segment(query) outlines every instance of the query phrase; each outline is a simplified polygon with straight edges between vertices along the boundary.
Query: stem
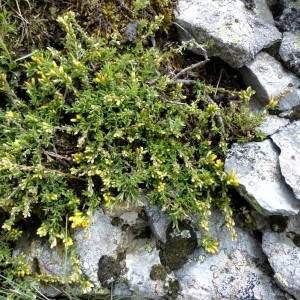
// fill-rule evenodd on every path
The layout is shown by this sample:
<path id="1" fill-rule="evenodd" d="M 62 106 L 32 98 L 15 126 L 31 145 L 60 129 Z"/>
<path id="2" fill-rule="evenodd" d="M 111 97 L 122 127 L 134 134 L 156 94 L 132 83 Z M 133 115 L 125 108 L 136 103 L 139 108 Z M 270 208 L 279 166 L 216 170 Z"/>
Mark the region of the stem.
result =
<path id="1" fill-rule="evenodd" d="M 217 111 L 216 114 L 218 121 L 221 127 L 221 133 L 224 138 L 225 136 L 225 127 L 221 116 L 220 111 Z M 205 95 L 205 96 L 208 101 L 212 104 L 216 104 L 208 94 Z"/>

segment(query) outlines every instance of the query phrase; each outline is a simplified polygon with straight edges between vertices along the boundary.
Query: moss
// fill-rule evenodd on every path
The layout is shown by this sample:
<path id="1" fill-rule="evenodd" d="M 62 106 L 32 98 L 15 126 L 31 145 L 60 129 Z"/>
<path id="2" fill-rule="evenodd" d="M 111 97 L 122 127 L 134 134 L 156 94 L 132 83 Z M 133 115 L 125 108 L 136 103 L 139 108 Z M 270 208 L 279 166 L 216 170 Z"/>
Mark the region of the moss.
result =
<path id="1" fill-rule="evenodd" d="M 171 223 L 167 229 L 166 234 L 167 242 L 162 245 L 160 253 L 161 262 L 165 266 L 168 271 L 176 270 L 180 268 L 188 261 L 188 257 L 194 252 L 198 245 L 197 240 L 196 234 L 192 228 L 187 222 L 184 221 L 179 223 L 179 230 L 172 227 Z"/>
<path id="2" fill-rule="evenodd" d="M 150 279 L 153 280 L 161 280 L 163 281 L 166 277 L 167 274 L 165 268 L 160 264 L 156 264 L 152 266 L 150 273 Z"/>
<path id="3" fill-rule="evenodd" d="M 170 280 L 169 279 L 168 286 L 168 297 L 166 298 L 171 299 L 176 299 L 176 298 L 178 295 L 180 289 L 180 285 L 178 280 L 174 278 Z"/>
<path id="4" fill-rule="evenodd" d="M 272 230 L 279 233 L 284 232 L 288 225 L 288 217 L 276 215 L 277 216 L 273 215 L 275 216 L 270 216 L 269 219 L 270 226 Z"/>
<path id="5" fill-rule="evenodd" d="M 112 257 L 105 255 L 103 255 L 100 259 L 98 265 L 98 278 L 102 286 L 102 287 L 106 287 L 109 288 L 113 282 L 114 282 L 120 277 L 121 273 L 121 266 L 120 262 Z"/>

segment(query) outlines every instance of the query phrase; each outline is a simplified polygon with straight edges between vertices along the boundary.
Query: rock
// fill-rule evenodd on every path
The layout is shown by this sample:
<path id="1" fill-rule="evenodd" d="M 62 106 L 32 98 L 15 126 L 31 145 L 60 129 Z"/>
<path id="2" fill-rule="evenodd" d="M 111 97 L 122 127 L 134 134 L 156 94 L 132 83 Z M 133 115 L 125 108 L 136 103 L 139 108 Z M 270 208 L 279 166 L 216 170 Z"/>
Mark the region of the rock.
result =
<path id="1" fill-rule="evenodd" d="M 129 211 L 126 209 L 123 214 L 120 210 L 110 212 L 114 217 L 108 216 L 96 210 L 94 220 L 89 230 L 89 236 L 87 237 L 84 231 L 80 229 L 76 230 L 74 237 L 76 244 L 76 251 L 79 258 L 83 274 L 88 276 L 92 279 L 94 286 L 99 287 L 98 277 L 103 287 L 107 287 L 113 284 L 116 296 L 132 296 L 136 293 L 139 293 L 145 297 L 161 297 L 164 293 L 164 283 L 150 280 L 150 274 L 152 266 L 160 263 L 159 253 L 156 247 L 155 239 L 150 238 L 150 233 L 146 234 L 147 228 L 149 228 L 147 220 L 141 216 L 141 212 L 133 211 Z"/>
<path id="2" fill-rule="evenodd" d="M 263 254 L 260 246 L 260 242 L 254 239 L 249 232 L 236 227 L 238 239 L 233 242 L 222 218 L 218 212 L 213 212 L 211 218 L 211 229 L 210 233 L 220 242 L 218 253 L 213 255 L 207 254 L 203 249 L 199 249 L 194 253 L 193 258 L 182 268 L 174 273 L 176 277 L 179 281 L 182 289 L 177 299 L 208 300 L 223 300 L 228 299 L 232 300 L 251 299 L 262 299 L 266 300 L 285 299 L 284 295 L 276 286 L 270 276 L 271 271 L 268 265 L 266 258 Z"/>
<path id="3" fill-rule="evenodd" d="M 280 56 L 284 63 L 286 67 L 292 71 L 297 75 L 300 76 L 300 33 L 298 32 L 293 33 L 289 32 L 284 32 L 283 34 L 283 38 L 280 46 L 279 53 Z"/>
<path id="4" fill-rule="evenodd" d="M 300 249 L 291 239 L 287 237 L 285 233 L 280 233 L 272 232 L 268 231 L 263 234 L 262 247 L 263 251 L 267 256 L 271 266 L 274 271 L 274 277 L 279 286 L 286 291 L 292 295 L 298 300 L 300 299 L 300 271 L 299 267 L 300 263 Z"/>
<path id="5" fill-rule="evenodd" d="M 98 278 L 98 274 L 99 260 L 105 255 L 109 256 L 115 259 L 117 258 L 118 246 L 124 242 L 123 239 L 122 231 L 119 227 L 112 225 L 112 219 L 111 217 L 100 212 L 96 211 L 94 215 L 94 219 L 89 229 L 88 235 L 84 230 L 80 228 L 75 230 L 74 236 L 74 240 L 76 244 L 76 252 L 80 261 L 80 266 L 83 273 L 84 274 L 90 277 L 91 280 L 94 285 L 99 285 Z"/>
<path id="6" fill-rule="evenodd" d="M 285 8 L 284 9 L 280 17 L 276 23 L 277 27 L 282 31 L 299 32 L 300 28 L 300 6 L 299 1 L 295 1 L 285 0 L 283 2 Z"/>
<path id="7" fill-rule="evenodd" d="M 200 44 L 208 44 L 207 50 L 208 56 L 218 56 L 234 68 L 239 68 L 250 62 L 259 51 L 270 46 L 281 39 L 281 34 L 272 24 L 272 17 L 266 4 L 263 0 L 253 2 L 256 8 L 252 10 L 247 8 L 244 2 L 240 0 L 234 1 L 224 0 L 220 1 L 206 0 L 193 0 L 193 1 L 179 0 L 179 12 L 175 22 L 177 26 L 181 41 L 187 41 L 193 38 Z M 203 55 L 203 51 L 199 51 L 199 47 L 192 47 L 191 50 L 199 54 Z M 264 18 L 260 18 L 260 15 L 256 13 L 258 11 L 264 14 Z"/>
<path id="8" fill-rule="evenodd" d="M 18 242 L 13 251 L 13 257 L 18 257 L 22 254 L 25 254 L 26 257 L 25 262 L 29 265 L 31 273 L 35 275 L 66 276 L 70 275 L 70 268 L 71 264 L 69 260 L 65 258 L 65 250 L 63 245 L 59 244 L 55 247 L 51 248 L 49 241 L 45 238 L 40 238 L 34 235 L 32 228 L 24 233 L 22 237 Z M 40 292 L 50 297 L 58 297 L 64 293 L 60 292 L 66 288 L 64 286 L 56 285 L 56 288 L 49 286 L 41 285 L 39 288 Z"/>
<path id="9" fill-rule="evenodd" d="M 136 229 L 150 226 L 145 218 L 141 218 L 136 211 L 126 211 L 123 216 L 119 210 L 118 217 L 107 215 L 100 211 L 96 211 L 89 232 L 82 229 L 76 229 L 73 239 L 83 275 L 90 277 L 95 289 L 88 294 L 92 296 L 103 287 L 113 291 L 115 297 L 134 299 L 138 300 L 147 299 L 205 299 L 209 300 L 230 299 L 263 299 L 267 300 L 280 299 L 287 299 L 281 291 L 274 285 L 266 259 L 262 252 L 258 241 L 253 238 L 250 233 L 236 226 L 238 240 L 233 242 L 220 212 L 213 211 L 210 222 L 210 234 L 219 241 L 219 252 L 214 255 L 207 254 L 203 249 L 197 247 L 197 240 L 203 235 L 192 222 L 184 222 L 179 224 L 180 231 L 176 231 L 169 223 L 169 218 L 163 214 L 161 216 L 166 234 L 166 243 L 162 245 L 161 241 L 157 241 L 151 236 L 147 238 L 138 238 Z M 14 254 L 26 253 L 28 258 L 37 257 L 35 264 L 48 263 L 44 274 L 51 274 L 52 270 L 56 274 L 62 274 L 63 258 L 56 259 L 61 251 L 57 246 L 52 249 L 38 237 L 30 239 L 26 236 Z M 50 290 L 46 288 L 42 290 L 47 297 L 54 297 L 60 294 L 54 289 Z M 72 292 L 76 295 L 81 295 L 80 290 L 74 285 Z"/>
<path id="10" fill-rule="evenodd" d="M 299 153 L 300 145 L 300 121 L 295 121 L 288 125 L 277 133 L 271 136 L 274 143 L 278 146 L 280 150 L 279 161 L 281 172 L 284 177 L 286 183 L 291 187 L 296 198 L 300 200 L 300 152 Z M 299 201 L 298 205 L 300 209 L 300 201 Z"/>
<path id="11" fill-rule="evenodd" d="M 279 0 L 266 0 L 267 4 L 269 7 L 272 13 L 273 17 L 277 19 L 277 17 L 281 16 L 282 13 L 285 7 L 283 1 Z"/>
<path id="12" fill-rule="evenodd" d="M 137 36 L 137 31 L 139 23 L 139 21 L 135 20 L 137 21 L 129 22 L 124 29 L 122 36 L 124 41 L 132 43 L 136 40 Z"/>
<path id="13" fill-rule="evenodd" d="M 166 234 L 166 229 L 169 225 L 171 222 L 171 220 L 167 214 L 163 212 L 156 206 L 149 206 L 147 202 L 145 201 L 144 200 L 145 206 L 145 213 L 146 211 L 148 218 L 149 216 L 150 225 L 152 232 L 157 240 L 161 242 L 162 243 L 166 243 L 167 239 Z"/>
<path id="14" fill-rule="evenodd" d="M 255 59 L 240 70 L 245 84 L 252 87 L 256 92 L 255 97 L 266 105 L 269 103 L 271 97 L 279 97 L 280 100 L 276 108 L 280 111 L 290 110 L 295 106 L 300 104 L 300 87 L 299 89 L 300 82 L 299 78 L 284 68 L 282 66 L 278 61 L 265 52 L 260 52 Z"/>
<path id="15" fill-rule="evenodd" d="M 289 120 L 275 116 L 276 115 L 268 115 L 266 118 L 266 119 L 261 125 L 257 127 L 257 130 L 261 131 L 263 133 L 267 136 L 269 136 L 277 132 L 288 124 L 289 124 Z"/>
<path id="16" fill-rule="evenodd" d="M 285 230 L 287 233 L 291 233 L 295 235 L 300 236 L 300 216 L 298 215 L 294 216 L 290 216 L 288 219 L 287 225 L 285 229 Z"/>
<path id="17" fill-rule="evenodd" d="M 270 215 L 293 215 L 299 212 L 300 207 L 298 207 L 300 202 L 297 200 L 292 192 L 285 183 L 280 171 L 278 155 L 279 155 L 278 151 L 270 139 L 268 139 L 262 142 L 253 142 L 242 145 L 240 144 L 234 144 L 226 156 L 225 165 L 225 171 L 229 173 L 233 168 L 236 172 L 237 178 L 240 184 L 239 189 L 240 193 L 251 203 L 256 210 L 263 214 Z"/>

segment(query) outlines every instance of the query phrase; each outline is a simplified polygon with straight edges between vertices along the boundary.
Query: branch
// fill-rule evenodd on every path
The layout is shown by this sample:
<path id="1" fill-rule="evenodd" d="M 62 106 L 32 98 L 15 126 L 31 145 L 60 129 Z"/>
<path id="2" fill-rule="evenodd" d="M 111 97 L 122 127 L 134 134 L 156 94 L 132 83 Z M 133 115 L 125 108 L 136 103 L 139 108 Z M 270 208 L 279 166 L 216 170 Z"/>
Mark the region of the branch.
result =
<path id="1" fill-rule="evenodd" d="M 41 147 L 42 152 L 46 155 L 52 157 L 56 158 L 60 160 L 65 160 L 71 162 L 72 160 L 72 158 L 63 156 L 63 155 L 58 154 L 54 152 L 51 152 L 46 150 Z"/>
<path id="2" fill-rule="evenodd" d="M 186 79 L 188 80 L 184 79 L 175 79 L 174 81 L 173 79 L 170 83 L 170 84 L 174 84 L 181 83 L 187 85 L 191 85 L 196 83 L 196 81 L 194 80 Z"/>
<path id="3" fill-rule="evenodd" d="M 205 65 L 209 60 L 210 59 L 206 59 L 203 61 L 201 61 L 197 63 L 193 64 L 192 65 L 188 67 L 183 69 L 172 78 L 175 79 L 176 79 L 188 71 L 189 71 L 198 67 Z"/>
<path id="4" fill-rule="evenodd" d="M 181 105 L 189 107 L 190 106 L 186 103 L 185 103 L 174 101 L 167 100 L 167 99 L 161 96 L 160 96 L 162 100 L 168 103 L 177 105 Z"/>
<path id="5" fill-rule="evenodd" d="M 183 42 L 186 43 L 192 43 L 190 44 L 194 43 L 195 46 L 199 49 L 200 49 L 203 54 L 203 55 L 205 59 L 205 60 L 209 60 L 207 55 L 207 51 L 200 45 L 192 35 L 192 34 L 187 31 L 186 29 L 176 22 L 172 22 L 174 25 L 178 27 L 190 37 L 190 40 L 187 42 Z"/>

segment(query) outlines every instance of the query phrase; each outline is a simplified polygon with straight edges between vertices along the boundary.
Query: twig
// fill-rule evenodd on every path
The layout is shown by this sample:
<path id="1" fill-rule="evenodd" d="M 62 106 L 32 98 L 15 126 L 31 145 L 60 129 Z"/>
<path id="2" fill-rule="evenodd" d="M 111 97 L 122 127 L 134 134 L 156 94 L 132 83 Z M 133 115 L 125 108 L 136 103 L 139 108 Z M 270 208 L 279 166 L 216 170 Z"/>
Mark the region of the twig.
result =
<path id="1" fill-rule="evenodd" d="M 170 84 L 174 84 L 181 83 L 187 85 L 191 85 L 196 83 L 196 81 L 194 80 L 186 79 L 188 80 L 184 79 L 175 79 L 174 81 L 173 79 L 170 83 Z"/>
<path id="2" fill-rule="evenodd" d="M 22 188 L 19 187 L 17 188 L 14 189 L 14 190 L 10 195 L 5 198 L 5 202 L 6 201 L 10 200 L 14 195 L 15 197 L 15 194 Z"/>
<path id="3" fill-rule="evenodd" d="M 209 60 L 210 59 L 206 59 L 206 60 L 198 62 L 199 63 L 192 64 L 192 65 L 188 67 L 183 69 L 172 78 L 175 79 L 176 79 L 188 71 L 189 71 L 198 67 L 205 65 Z"/>
<path id="4" fill-rule="evenodd" d="M 51 157 L 58 158 L 56 159 L 63 160 L 71 161 L 73 160 L 69 157 L 66 157 L 62 155 L 58 154 L 57 153 L 48 151 L 42 148 L 41 147 L 42 152 L 47 155 Z"/>
<path id="5" fill-rule="evenodd" d="M 221 129 L 221 133 L 224 138 L 225 136 L 225 127 L 221 116 L 220 111 L 217 111 L 216 114 L 219 124 L 220 122 Z M 216 104 L 208 94 L 205 94 L 206 99 L 212 104 L 213 104 L 217 105 Z"/>
<path id="6" fill-rule="evenodd" d="M 200 45 L 192 35 L 192 34 L 187 31 L 186 29 L 176 22 L 172 22 L 174 25 L 178 27 L 187 34 L 190 38 L 191 39 L 187 42 L 184 43 L 194 43 L 197 48 L 201 50 L 201 52 L 202 52 L 205 59 L 205 60 L 209 60 L 207 55 L 207 51 Z"/>
<path id="7" fill-rule="evenodd" d="M 25 19 L 22 14 L 19 6 L 18 0 L 14 1 L 16 2 L 17 7 L 19 14 L 18 14 L 23 21 L 23 22 L 28 24 L 28 20 Z"/>
<path id="8" fill-rule="evenodd" d="M 214 98 L 216 96 L 217 92 L 219 86 L 223 71 L 223 67 L 222 67 L 219 78 L 217 84 L 216 89 L 214 94 Z"/>
<path id="9" fill-rule="evenodd" d="M 162 100 L 168 103 L 177 105 L 181 105 L 189 107 L 190 106 L 186 103 L 185 103 L 174 101 L 167 100 L 167 99 L 161 96 L 160 96 Z"/>
<path id="10" fill-rule="evenodd" d="M 183 31 L 192 39 L 194 39 L 194 37 L 190 34 L 192 33 L 190 33 L 183 27 L 178 23 L 177 22 L 173 22 L 171 23 L 178 27 Z"/>
<path id="11" fill-rule="evenodd" d="M 51 300 L 47 297 L 40 291 L 35 287 L 33 287 L 36 292 L 44 299 L 47 300 Z"/>

